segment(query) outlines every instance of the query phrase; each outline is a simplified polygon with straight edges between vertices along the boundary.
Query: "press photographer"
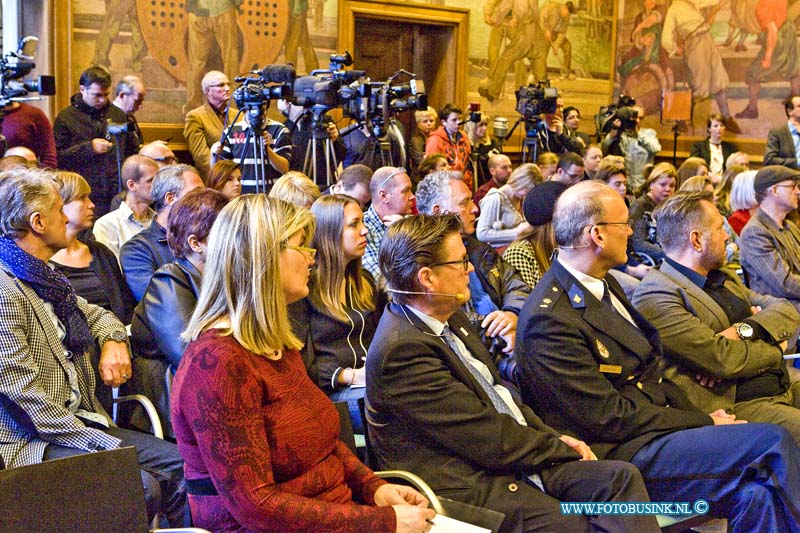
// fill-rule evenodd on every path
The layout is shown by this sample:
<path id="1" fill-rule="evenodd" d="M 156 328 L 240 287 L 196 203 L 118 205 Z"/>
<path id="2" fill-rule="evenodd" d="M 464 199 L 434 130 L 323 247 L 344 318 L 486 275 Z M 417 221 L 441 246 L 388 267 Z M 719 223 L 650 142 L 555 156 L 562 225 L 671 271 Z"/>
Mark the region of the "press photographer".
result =
<path id="1" fill-rule="evenodd" d="M 5 146 L 0 140 L 0 154 L 4 153 L 6 148 L 23 147 L 30 149 L 36 156 L 40 164 L 45 167 L 55 168 L 57 163 L 56 150 L 51 123 L 45 114 L 39 109 L 23 102 L 31 100 L 41 100 L 44 96 L 55 94 L 54 78 L 50 76 L 41 76 L 34 80 L 23 80 L 35 67 L 34 59 L 38 41 L 37 37 L 29 36 L 21 39 L 18 50 L 7 54 L 4 58 L 0 58 L 0 123 L 2 123 L 2 136 L 5 140 Z"/>
<path id="2" fill-rule="evenodd" d="M 71 96 L 71 104 L 59 112 L 54 125 L 54 133 L 60 169 L 80 173 L 91 186 L 91 199 L 95 205 L 94 215 L 98 218 L 108 212 L 111 201 L 119 190 L 118 167 L 118 152 L 120 161 L 137 152 L 138 138 L 132 128 L 115 136 L 109 130 L 109 123 L 121 126 L 128 123 L 128 117 L 122 110 L 110 103 L 109 96 L 111 85 L 111 75 L 103 67 L 93 66 L 84 71 L 79 78 L 79 92 Z"/>
<path id="3" fill-rule="evenodd" d="M 605 135 L 601 144 L 603 155 L 616 155 L 624 157 L 629 190 L 638 191 L 645 181 L 644 168 L 654 162 L 655 154 L 662 149 L 655 130 L 648 128 L 639 128 L 640 123 L 644 115 L 644 110 L 641 106 L 637 106 L 633 98 L 621 95 L 617 103 L 601 109 L 597 117 L 598 130 Z"/>

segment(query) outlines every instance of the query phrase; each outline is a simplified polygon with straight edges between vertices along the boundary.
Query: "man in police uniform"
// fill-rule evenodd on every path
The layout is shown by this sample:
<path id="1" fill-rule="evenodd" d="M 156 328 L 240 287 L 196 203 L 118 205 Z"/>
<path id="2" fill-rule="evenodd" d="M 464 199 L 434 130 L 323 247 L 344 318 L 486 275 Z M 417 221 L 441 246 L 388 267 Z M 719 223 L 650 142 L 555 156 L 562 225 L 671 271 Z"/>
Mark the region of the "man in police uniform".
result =
<path id="1" fill-rule="evenodd" d="M 733 531 L 794 531 L 800 529 L 798 501 L 800 497 L 800 452 L 787 430 L 772 424 L 743 424 L 720 409 L 708 415 L 695 408 L 678 387 L 660 375 L 661 347 L 657 331 L 630 305 L 618 283 L 608 274 L 609 269 L 626 261 L 626 244 L 631 232 L 627 208 L 618 193 L 602 183 L 587 181 L 571 187 L 558 200 L 553 221 L 559 256 L 534 290 L 520 313 L 517 334 L 517 376 L 523 399 L 549 426 L 589 443 L 599 457 L 629 461 L 639 467 L 653 501 L 693 501 L 701 497 L 709 503 L 711 515 L 727 518 Z"/>

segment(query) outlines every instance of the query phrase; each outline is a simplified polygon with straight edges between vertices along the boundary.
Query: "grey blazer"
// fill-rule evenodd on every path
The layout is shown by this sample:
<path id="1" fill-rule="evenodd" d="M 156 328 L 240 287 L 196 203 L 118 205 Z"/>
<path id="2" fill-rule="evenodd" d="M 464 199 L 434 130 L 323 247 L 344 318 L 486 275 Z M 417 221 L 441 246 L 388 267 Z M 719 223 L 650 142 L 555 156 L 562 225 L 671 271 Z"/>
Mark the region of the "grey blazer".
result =
<path id="1" fill-rule="evenodd" d="M 716 334 L 731 325 L 723 309 L 699 287 L 665 261 L 660 267 L 649 272 L 635 290 L 632 303 L 659 331 L 668 366 L 665 375 L 682 388 L 693 403 L 704 412 L 733 408 L 736 394 L 736 379 L 751 377 L 783 365 L 781 349 L 765 341 L 731 340 Z M 750 317 L 778 341 L 791 338 L 800 323 L 800 316 L 789 301 L 756 293 L 746 288 L 735 274 L 726 270 L 725 287 L 752 306 L 762 306 L 762 311 Z M 724 379 L 712 389 L 701 386 L 695 378 L 697 373 Z"/>
<path id="2" fill-rule="evenodd" d="M 65 407 L 70 399 L 70 391 L 64 345 L 44 303 L 29 286 L 12 275 L 7 265 L 0 261 L 0 455 L 8 468 L 41 462 L 45 448 L 50 443 L 91 451 L 117 448 L 120 441 L 101 430 L 87 427 Z M 86 317 L 93 335 L 101 346 L 114 331 L 126 331 L 113 314 L 78 297 L 78 305 Z M 95 381 L 88 352 L 73 356 L 81 397 L 80 408 L 108 416 L 94 395 Z"/>
<path id="3" fill-rule="evenodd" d="M 764 165 L 782 165 L 794 169 L 798 169 L 798 163 L 795 152 L 794 143 L 788 125 L 785 124 L 781 127 L 769 130 L 765 150 L 764 161 Z"/>

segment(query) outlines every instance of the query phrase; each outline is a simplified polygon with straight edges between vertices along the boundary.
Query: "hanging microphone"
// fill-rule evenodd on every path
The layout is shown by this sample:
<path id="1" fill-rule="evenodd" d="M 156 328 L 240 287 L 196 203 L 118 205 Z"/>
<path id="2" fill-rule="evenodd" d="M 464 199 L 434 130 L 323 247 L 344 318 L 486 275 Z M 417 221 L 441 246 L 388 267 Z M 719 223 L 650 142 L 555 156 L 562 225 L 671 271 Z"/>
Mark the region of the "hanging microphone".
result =
<path id="1" fill-rule="evenodd" d="M 455 299 L 460 302 L 466 302 L 467 300 L 465 293 L 456 293 L 452 294 L 448 293 L 426 292 L 414 291 L 407 291 L 388 288 L 385 289 L 389 292 L 411 295 L 438 295 L 451 297 Z"/>

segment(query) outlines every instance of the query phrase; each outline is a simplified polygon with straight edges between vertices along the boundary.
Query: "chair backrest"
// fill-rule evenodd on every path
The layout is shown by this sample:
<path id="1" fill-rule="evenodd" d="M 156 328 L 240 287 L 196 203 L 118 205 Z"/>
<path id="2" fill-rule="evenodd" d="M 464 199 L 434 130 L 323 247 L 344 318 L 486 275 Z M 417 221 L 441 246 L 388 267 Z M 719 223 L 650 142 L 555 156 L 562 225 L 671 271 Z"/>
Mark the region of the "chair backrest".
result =
<path id="1" fill-rule="evenodd" d="M 92 453 L 48 461 L 33 465 L 0 470 L 0 531 L 35 533 L 67 532 L 98 533 L 146 533 L 149 529 L 143 487 L 136 452 L 133 446 L 114 450 Z"/>

